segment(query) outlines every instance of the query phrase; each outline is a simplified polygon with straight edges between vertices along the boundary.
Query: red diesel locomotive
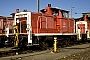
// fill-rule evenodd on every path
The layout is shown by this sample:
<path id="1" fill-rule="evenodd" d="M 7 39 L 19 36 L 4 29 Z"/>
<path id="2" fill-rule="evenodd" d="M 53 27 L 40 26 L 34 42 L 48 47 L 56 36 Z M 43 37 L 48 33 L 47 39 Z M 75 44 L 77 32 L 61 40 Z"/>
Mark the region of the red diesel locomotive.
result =
<path id="1" fill-rule="evenodd" d="M 14 25 L 17 25 L 18 27 L 19 33 L 22 37 L 22 38 L 26 39 L 24 41 L 26 42 L 24 42 L 27 46 L 28 44 L 31 45 L 41 45 L 39 46 L 45 48 L 47 46 L 52 46 L 54 41 L 54 37 L 57 37 L 57 41 L 58 43 L 56 44 L 69 44 L 69 43 L 77 40 L 77 34 L 75 32 L 75 24 L 74 19 L 70 19 L 69 16 L 69 11 L 64 10 L 56 8 L 52 8 L 50 3 L 49 5 L 48 3 L 48 6 L 44 9 L 41 10 L 41 13 L 33 12 L 24 12 L 16 13 L 15 16 L 14 21 Z"/>
<path id="2" fill-rule="evenodd" d="M 25 11 L 16 13 L 14 17 L 14 19 L 12 27 L 14 26 L 18 26 L 18 42 L 16 42 L 16 45 L 21 46 L 27 46 L 38 45 L 43 48 L 47 48 L 48 47 L 53 46 L 54 38 L 55 36 L 57 39 L 57 45 L 67 44 L 71 44 L 72 42 L 72 44 L 79 41 L 81 42 L 82 41 L 86 41 L 88 38 L 88 41 L 90 37 L 89 30 L 89 25 L 90 27 L 89 21 L 84 20 L 86 19 L 86 18 L 82 21 L 75 21 L 74 19 L 70 18 L 69 17 L 69 11 L 64 10 L 57 8 L 53 8 L 52 9 L 51 4 L 47 4 L 49 5 L 44 9 L 40 10 L 41 11 L 40 13 L 34 12 Z M 15 35 L 15 31 L 16 31 L 13 27 L 12 32 L 13 33 L 10 33 L 10 29 L 9 28 L 11 27 L 9 27 L 6 33 L 6 36 L 10 38 L 10 40 L 14 42 L 16 41 L 14 37 Z"/>

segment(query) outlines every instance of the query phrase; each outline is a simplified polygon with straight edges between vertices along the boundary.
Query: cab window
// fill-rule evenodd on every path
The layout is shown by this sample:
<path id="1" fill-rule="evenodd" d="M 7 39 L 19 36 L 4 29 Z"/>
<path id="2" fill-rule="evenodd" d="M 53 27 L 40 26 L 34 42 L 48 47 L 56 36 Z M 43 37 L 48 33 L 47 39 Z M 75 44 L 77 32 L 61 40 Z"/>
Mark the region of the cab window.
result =
<path id="1" fill-rule="evenodd" d="M 68 18 L 68 11 L 61 11 L 63 19 L 64 18 Z"/>

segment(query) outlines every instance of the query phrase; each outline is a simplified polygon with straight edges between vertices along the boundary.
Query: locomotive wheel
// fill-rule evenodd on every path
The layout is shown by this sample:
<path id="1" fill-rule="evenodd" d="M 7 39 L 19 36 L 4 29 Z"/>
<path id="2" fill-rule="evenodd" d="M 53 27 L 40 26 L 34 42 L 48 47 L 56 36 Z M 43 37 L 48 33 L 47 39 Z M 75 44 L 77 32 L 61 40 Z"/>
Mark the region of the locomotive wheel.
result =
<path id="1" fill-rule="evenodd" d="M 48 48 L 48 43 L 46 42 L 40 42 L 40 49 L 45 50 Z"/>

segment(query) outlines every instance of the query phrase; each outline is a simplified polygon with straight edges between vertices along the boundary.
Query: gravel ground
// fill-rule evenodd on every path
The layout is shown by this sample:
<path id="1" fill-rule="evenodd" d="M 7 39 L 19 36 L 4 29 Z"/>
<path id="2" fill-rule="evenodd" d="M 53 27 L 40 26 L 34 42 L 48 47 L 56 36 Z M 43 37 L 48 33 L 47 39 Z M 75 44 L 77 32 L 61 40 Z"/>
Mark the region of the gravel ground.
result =
<path id="1" fill-rule="evenodd" d="M 72 55 L 61 59 L 57 59 L 60 60 L 90 60 L 90 50 L 86 50 L 88 51 L 85 51 L 75 54 Z"/>
<path id="2" fill-rule="evenodd" d="M 56 49 L 58 50 L 57 53 L 50 53 L 51 50 L 41 51 L 43 52 L 30 53 L 26 54 L 18 55 L 13 56 L 5 57 L 0 58 L 0 60 L 90 60 L 90 46 L 89 48 L 90 43 L 86 44 L 78 45 L 75 46 L 62 48 L 60 48 Z"/>

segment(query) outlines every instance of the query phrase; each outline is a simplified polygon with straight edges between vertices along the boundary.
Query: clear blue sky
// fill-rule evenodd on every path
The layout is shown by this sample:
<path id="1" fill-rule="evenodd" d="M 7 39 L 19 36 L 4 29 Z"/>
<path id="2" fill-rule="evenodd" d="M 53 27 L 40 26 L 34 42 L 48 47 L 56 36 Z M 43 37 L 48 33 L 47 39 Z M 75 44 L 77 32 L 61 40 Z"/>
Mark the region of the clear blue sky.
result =
<path id="1" fill-rule="evenodd" d="M 73 11 L 72 15 L 74 18 L 79 17 L 81 17 L 81 13 L 86 12 L 90 12 L 90 0 L 40 0 L 40 9 L 41 9 L 47 6 L 48 3 L 51 3 L 53 7 L 57 7 L 62 9 L 70 11 L 68 10 L 70 10 L 70 6 L 76 7 L 74 9 L 73 7 L 72 13 Z M 21 12 L 23 9 L 28 9 L 26 10 L 37 12 L 37 0 L 0 0 L 0 7 L 1 5 L 0 11 L 0 15 L 6 16 L 10 16 L 10 13 L 14 12 L 16 8 L 19 8 Z M 79 14 L 74 14 L 76 12 Z"/>

